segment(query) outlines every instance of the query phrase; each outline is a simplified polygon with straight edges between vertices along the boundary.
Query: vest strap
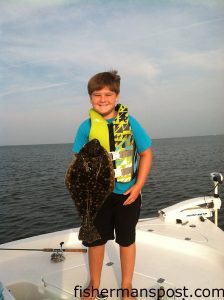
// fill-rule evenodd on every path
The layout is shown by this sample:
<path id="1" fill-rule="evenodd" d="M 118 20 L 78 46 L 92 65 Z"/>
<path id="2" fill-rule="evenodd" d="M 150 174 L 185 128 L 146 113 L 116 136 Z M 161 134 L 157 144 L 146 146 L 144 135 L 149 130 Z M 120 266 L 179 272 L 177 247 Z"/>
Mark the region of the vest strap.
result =
<path id="1" fill-rule="evenodd" d="M 122 158 L 129 157 L 127 156 L 132 156 L 133 154 L 133 150 L 122 150 L 124 151 L 119 151 L 109 152 L 110 155 L 112 160 L 116 160 Z"/>
<path id="2" fill-rule="evenodd" d="M 126 168 L 118 169 L 114 169 L 115 174 L 115 178 L 125 175 L 133 173 L 132 172 L 132 167 L 128 167 Z"/>

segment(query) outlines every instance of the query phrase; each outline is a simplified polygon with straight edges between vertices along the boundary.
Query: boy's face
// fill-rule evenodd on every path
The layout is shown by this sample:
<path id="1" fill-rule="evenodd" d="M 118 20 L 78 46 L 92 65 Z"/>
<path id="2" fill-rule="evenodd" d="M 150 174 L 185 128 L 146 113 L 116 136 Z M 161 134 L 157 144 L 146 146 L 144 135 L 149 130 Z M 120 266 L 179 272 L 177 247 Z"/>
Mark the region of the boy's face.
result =
<path id="1" fill-rule="evenodd" d="M 116 107 L 116 102 L 118 99 L 118 94 L 117 94 L 106 87 L 105 87 L 100 90 L 95 91 L 91 94 L 90 99 L 93 109 L 100 114 L 106 119 L 108 119 L 112 118 L 116 116 L 115 105 Z"/>

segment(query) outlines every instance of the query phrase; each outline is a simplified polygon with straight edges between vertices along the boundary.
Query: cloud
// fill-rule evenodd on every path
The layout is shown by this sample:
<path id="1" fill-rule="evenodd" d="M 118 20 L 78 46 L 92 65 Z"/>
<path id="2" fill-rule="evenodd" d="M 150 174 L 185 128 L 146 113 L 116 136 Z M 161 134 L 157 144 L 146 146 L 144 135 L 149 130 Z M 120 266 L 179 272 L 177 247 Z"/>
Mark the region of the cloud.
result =
<path id="1" fill-rule="evenodd" d="M 224 49 L 222 48 L 223 49 L 219 49 L 202 52 L 196 51 L 198 52 L 191 53 L 178 50 L 174 51 L 170 56 L 168 61 L 167 64 L 178 66 L 181 66 L 181 68 L 185 68 L 185 70 L 192 68 L 197 68 L 198 70 L 215 71 L 213 70 L 219 71 L 223 71 L 224 69 Z"/>
<path id="2" fill-rule="evenodd" d="M 69 82 L 63 82 L 61 83 L 57 83 L 51 84 L 40 86 L 35 86 L 27 88 L 18 89 L 6 91 L 7 92 L 0 93 L 0 97 L 8 96 L 11 95 L 15 94 L 17 95 L 21 93 L 24 93 L 33 91 L 37 91 L 49 89 L 62 86 L 69 84 Z"/>
<path id="3" fill-rule="evenodd" d="M 181 0 L 182 4 L 184 5 L 191 6 L 196 7 L 194 6 L 202 7 L 211 8 L 213 7 L 217 9 L 218 8 L 224 8 L 224 5 L 223 0 L 190 0 Z M 179 5 L 179 0 L 167 0 L 169 1 L 164 0 L 169 3 L 175 5 Z"/>
<path id="4" fill-rule="evenodd" d="M 87 80 L 95 73 L 113 68 L 118 70 L 122 79 L 121 98 L 140 118 L 143 124 L 151 128 L 155 136 L 164 130 L 166 136 L 173 136 L 177 131 L 171 120 L 179 120 L 178 133 L 194 132 L 193 127 L 186 131 L 187 118 L 185 111 L 192 116 L 192 123 L 197 124 L 197 115 L 201 124 L 197 130 L 206 135 L 209 126 L 199 113 L 202 106 L 206 117 L 212 112 L 212 121 L 215 125 L 215 109 L 221 114 L 220 106 L 223 90 L 221 83 L 223 78 L 224 20 L 221 2 L 215 1 L 99 1 L 33 1 L 0 1 L 0 35 L 1 41 L 0 64 L 0 96 L 1 114 L 8 117 L 1 120 L 6 134 L 9 127 L 8 142 L 12 143 L 17 129 L 21 132 L 29 128 L 29 134 L 20 135 L 23 141 L 32 139 L 32 129 L 40 141 L 55 134 L 54 139 L 64 140 L 64 131 L 60 136 L 53 132 L 53 127 L 60 131 L 60 126 L 65 126 L 60 114 L 63 108 L 63 118 L 70 121 L 66 128 L 76 126 L 85 117 L 89 102 L 86 87 Z M 46 126 L 39 131 L 37 125 L 40 118 Z M 0 133 L 0 141 L 4 140 Z M 57 119 L 61 120 L 58 126 Z"/>
<path id="5" fill-rule="evenodd" d="M 195 22 L 188 24 L 171 28 L 167 29 L 160 30 L 153 32 L 149 33 L 149 36 L 154 36 L 170 34 L 172 33 L 184 31 L 184 30 L 189 29 L 196 27 L 201 27 L 205 25 L 214 24 L 220 22 L 224 22 L 224 16 L 219 18 L 209 19 L 203 20 L 199 22 Z"/>
<path id="6" fill-rule="evenodd" d="M 44 69 L 46 74 L 47 69 L 49 73 L 53 71 L 58 75 L 67 79 L 74 73 L 79 76 L 82 74 L 77 74 L 77 69 L 80 70 L 85 68 L 90 70 L 96 68 L 106 70 L 110 68 L 116 68 L 131 75 L 132 73 L 141 78 L 145 77 L 150 78 L 156 77 L 160 71 L 158 66 L 145 52 L 139 52 L 138 47 L 132 47 L 127 56 L 127 48 L 120 43 L 120 47 L 115 47 L 113 42 L 110 38 L 102 39 L 99 36 L 95 37 L 94 43 L 82 33 L 82 29 L 79 28 L 75 30 L 71 27 L 65 34 L 59 30 L 57 35 L 49 35 L 49 32 L 43 33 L 42 30 L 33 34 L 32 32 L 25 34 L 12 33 L 4 39 L 7 46 L 1 58 L 5 63 L 3 70 L 9 70 L 14 76 L 14 78 L 21 78 L 20 72 L 24 73 L 23 68 L 33 68 L 38 70 L 37 75 L 39 74 L 40 69 Z M 7 76 L 7 72 L 2 72 L 2 77 Z M 77 36 L 77 30 L 80 30 L 78 37 Z M 91 32 L 87 33 L 90 37 Z M 21 79 L 19 84 L 22 84 Z"/>

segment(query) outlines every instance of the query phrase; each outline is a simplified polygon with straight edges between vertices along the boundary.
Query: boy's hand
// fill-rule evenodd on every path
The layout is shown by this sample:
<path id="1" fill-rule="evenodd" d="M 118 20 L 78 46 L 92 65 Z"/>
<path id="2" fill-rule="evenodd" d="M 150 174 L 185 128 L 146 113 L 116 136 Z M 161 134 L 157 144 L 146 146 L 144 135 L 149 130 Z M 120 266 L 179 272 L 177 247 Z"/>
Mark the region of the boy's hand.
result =
<path id="1" fill-rule="evenodd" d="M 123 204 L 124 205 L 129 205 L 134 202 L 137 198 L 141 190 L 141 188 L 136 184 L 133 185 L 133 186 L 124 193 L 122 194 L 126 195 L 130 194 L 128 198 L 127 198 Z"/>
<path id="2" fill-rule="evenodd" d="M 134 202 L 137 198 L 142 188 L 143 187 L 152 164 L 152 152 L 151 148 L 149 148 L 144 151 L 140 153 L 140 157 L 138 175 L 137 180 L 135 184 L 129 189 L 124 193 L 122 194 L 127 195 L 129 194 L 129 196 L 125 201 L 123 204 L 124 205 L 129 205 Z"/>

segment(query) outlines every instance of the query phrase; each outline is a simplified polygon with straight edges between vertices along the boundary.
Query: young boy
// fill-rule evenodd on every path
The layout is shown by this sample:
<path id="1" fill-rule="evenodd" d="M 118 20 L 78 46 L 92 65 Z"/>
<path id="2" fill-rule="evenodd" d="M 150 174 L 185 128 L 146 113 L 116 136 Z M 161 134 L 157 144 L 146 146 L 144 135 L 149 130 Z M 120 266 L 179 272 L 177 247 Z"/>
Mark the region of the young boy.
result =
<path id="1" fill-rule="evenodd" d="M 94 289 L 99 289 L 105 246 L 107 241 L 114 238 L 114 232 L 115 230 L 116 240 L 120 247 L 121 275 L 121 288 L 126 289 L 131 292 L 136 250 L 135 241 L 135 228 L 140 214 L 141 198 L 140 192 L 146 180 L 152 163 L 151 140 L 141 126 L 132 116 L 128 115 L 128 108 L 120 104 L 117 104 L 120 90 L 120 77 L 116 71 L 97 73 L 88 81 L 88 91 L 92 108 L 90 111 L 90 118 L 84 121 L 80 126 L 77 133 L 73 147 L 73 152 L 78 153 L 83 146 L 90 140 L 97 138 L 105 149 L 113 154 L 115 173 L 115 187 L 113 192 L 105 201 L 98 213 L 94 222 L 102 238 L 90 244 L 83 241 L 84 246 L 89 247 L 88 255 L 89 263 L 90 281 L 88 287 L 90 291 Z M 94 299 L 95 295 L 86 296 L 84 292 L 82 299 Z M 127 294 L 122 299 L 136 299 Z"/>

